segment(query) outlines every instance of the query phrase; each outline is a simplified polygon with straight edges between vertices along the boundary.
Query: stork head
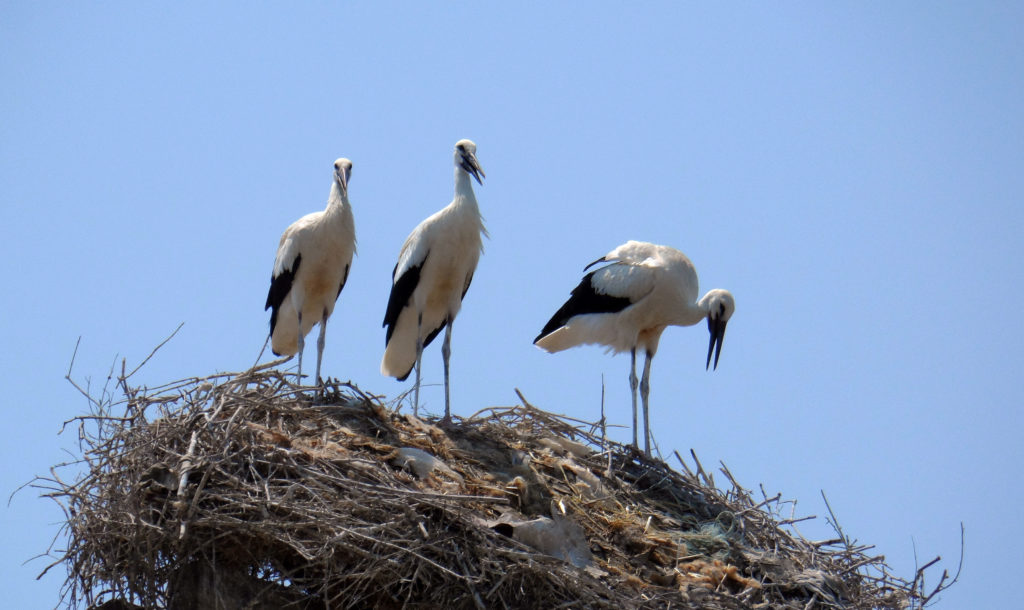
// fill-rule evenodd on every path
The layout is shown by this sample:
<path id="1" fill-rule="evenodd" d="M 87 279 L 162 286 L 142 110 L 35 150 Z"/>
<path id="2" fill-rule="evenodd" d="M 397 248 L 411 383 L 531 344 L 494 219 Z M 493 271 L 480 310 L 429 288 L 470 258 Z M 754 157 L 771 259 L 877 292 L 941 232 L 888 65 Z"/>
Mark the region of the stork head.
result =
<path id="1" fill-rule="evenodd" d="M 470 140 L 466 139 L 462 139 L 456 143 L 455 148 L 454 159 L 455 165 L 463 170 L 472 176 L 477 180 L 478 184 L 482 184 L 481 177 L 486 177 L 476 157 L 476 144 Z"/>
<path id="2" fill-rule="evenodd" d="M 352 168 L 352 162 L 346 158 L 339 158 L 334 163 L 334 179 L 337 184 L 342 195 L 347 197 L 347 186 L 351 176 Z"/>
<path id="3" fill-rule="evenodd" d="M 735 310 L 735 302 L 731 293 L 723 289 L 715 289 L 708 292 L 701 300 L 707 312 L 707 319 L 710 336 L 709 347 L 707 356 L 706 369 L 711 366 L 712 352 L 714 352 L 714 370 L 717 366 L 727 324 Z"/>

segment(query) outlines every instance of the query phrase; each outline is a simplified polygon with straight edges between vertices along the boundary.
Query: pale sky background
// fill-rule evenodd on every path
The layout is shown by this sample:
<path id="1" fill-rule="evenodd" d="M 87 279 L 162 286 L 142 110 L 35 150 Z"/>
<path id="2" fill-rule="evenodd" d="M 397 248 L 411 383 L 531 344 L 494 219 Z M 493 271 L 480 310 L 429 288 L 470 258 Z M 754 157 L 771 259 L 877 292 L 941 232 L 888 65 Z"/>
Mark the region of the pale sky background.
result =
<path id="1" fill-rule="evenodd" d="M 453 411 L 465 417 L 486 406 L 516 404 L 515 387 L 539 407 L 593 421 L 598 417 L 603 374 L 611 420 L 629 425 L 628 356 L 610 357 L 594 346 L 549 356 L 530 342 L 580 278 L 583 266 L 629 238 L 671 245 L 689 254 L 706 289 L 729 288 L 738 300 L 716 373 L 704 372 L 707 325 L 666 330 L 652 372 L 652 425 L 663 454 L 695 450 L 707 467 L 723 461 L 742 484 L 798 500 L 797 514 L 821 517 L 799 529 L 812 540 L 832 537 L 820 491 L 824 490 L 846 533 L 886 556 L 895 573 L 911 578 L 916 565 L 938 556 L 955 572 L 964 522 L 967 549 L 960 583 L 942 596 L 941 608 L 1006 608 L 1020 604 L 1010 573 L 1024 560 L 1021 479 L 1022 258 L 1024 246 L 1024 3 L 642 3 L 372 3 L 36 3 L 4 1 L 0 5 L 0 194 L 6 268 L 0 323 L 7 437 L 0 446 L 3 497 L 77 450 L 74 432 L 56 435 L 63 422 L 86 411 L 86 403 L 64 379 L 77 337 L 82 338 L 73 376 L 100 386 L 116 357 L 136 365 L 182 321 L 185 327 L 136 377 L 146 385 L 249 367 L 263 345 L 269 317 L 263 309 L 277 240 L 288 223 L 326 204 L 334 158 L 350 157 L 359 253 L 328 329 L 324 372 L 392 398 L 411 386 L 379 375 L 383 314 L 398 248 L 413 226 L 452 199 L 452 147 L 459 138 L 474 139 L 487 179 L 475 190 L 491 236 L 453 335 Z M 63 518 L 56 505 L 25 489 L 0 509 L 0 571 L 6 608 L 52 608 L 64 570 L 35 581 L 46 560 L 26 561 L 45 550 Z M 443 411 L 439 341 L 425 353 L 423 402 L 431 414 Z"/>

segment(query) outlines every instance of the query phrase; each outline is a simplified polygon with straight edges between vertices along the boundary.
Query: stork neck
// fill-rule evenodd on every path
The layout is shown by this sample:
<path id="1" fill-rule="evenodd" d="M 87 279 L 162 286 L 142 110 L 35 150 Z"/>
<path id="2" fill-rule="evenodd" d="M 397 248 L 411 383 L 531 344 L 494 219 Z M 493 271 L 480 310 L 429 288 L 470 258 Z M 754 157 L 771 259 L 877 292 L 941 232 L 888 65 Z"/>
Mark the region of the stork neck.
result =
<path id="1" fill-rule="evenodd" d="M 464 198 L 469 199 L 475 202 L 475 195 L 472 186 L 472 178 L 469 173 L 459 167 L 455 167 L 455 199 Z"/>
<path id="2" fill-rule="evenodd" d="M 340 210 L 348 205 L 348 201 L 347 197 L 342 195 L 341 189 L 336 181 L 333 181 L 330 193 L 328 200 L 327 211 L 336 210 Z"/>
<path id="3" fill-rule="evenodd" d="M 709 296 L 706 295 L 694 303 L 689 304 L 678 313 L 678 320 L 677 325 L 684 326 L 691 326 L 698 323 L 708 315 L 709 305 Z"/>

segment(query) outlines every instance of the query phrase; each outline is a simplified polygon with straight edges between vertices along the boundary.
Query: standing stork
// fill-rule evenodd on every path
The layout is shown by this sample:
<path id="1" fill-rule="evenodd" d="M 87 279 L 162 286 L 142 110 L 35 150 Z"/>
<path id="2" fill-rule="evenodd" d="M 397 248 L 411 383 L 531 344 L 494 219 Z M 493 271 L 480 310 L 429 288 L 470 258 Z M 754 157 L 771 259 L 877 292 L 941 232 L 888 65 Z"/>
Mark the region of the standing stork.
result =
<path id="1" fill-rule="evenodd" d="M 636 351 L 642 347 L 646 354 L 642 379 L 639 384 L 642 401 L 645 433 L 645 454 L 650 457 L 650 441 L 648 410 L 650 368 L 662 333 L 668 325 L 691 326 L 706 318 L 710 334 L 706 368 L 710 367 L 712 352 L 717 366 L 727 323 L 735 309 L 734 297 L 728 290 L 712 289 L 698 300 L 698 279 L 695 267 L 685 254 L 670 247 L 635 241 L 628 241 L 585 267 L 585 271 L 594 265 L 611 263 L 585 275 L 570 297 L 552 317 L 534 341 L 535 345 L 549 352 L 557 352 L 582 344 L 601 344 L 614 353 L 631 351 L 630 385 L 632 394 L 633 426 L 633 446 L 637 447 L 637 400 Z"/>
<path id="2" fill-rule="evenodd" d="M 405 380 L 415 367 L 414 413 L 418 414 L 422 351 L 444 328 L 445 333 L 442 351 L 444 370 L 445 408 L 444 424 L 450 424 L 449 360 L 452 325 L 470 284 L 482 250 L 482 235 L 487 235 L 471 183 L 471 177 L 481 184 L 481 177 L 486 177 L 476 157 L 476 144 L 464 138 L 456 143 L 454 153 L 455 177 L 455 192 L 452 202 L 420 223 L 405 240 L 392 275 L 393 283 L 383 322 L 386 332 L 386 347 L 380 369 L 382 374 Z"/>
<path id="3" fill-rule="evenodd" d="M 320 326 L 317 350 L 316 381 L 319 385 L 327 321 L 346 282 L 356 246 L 354 221 L 347 190 L 352 168 L 351 160 L 340 158 L 334 162 L 333 181 L 325 210 L 307 214 L 289 226 L 281 237 L 275 260 L 265 309 L 271 309 L 270 332 L 273 353 L 277 356 L 298 354 L 298 377 L 301 384 L 304 338 L 318 322 Z"/>

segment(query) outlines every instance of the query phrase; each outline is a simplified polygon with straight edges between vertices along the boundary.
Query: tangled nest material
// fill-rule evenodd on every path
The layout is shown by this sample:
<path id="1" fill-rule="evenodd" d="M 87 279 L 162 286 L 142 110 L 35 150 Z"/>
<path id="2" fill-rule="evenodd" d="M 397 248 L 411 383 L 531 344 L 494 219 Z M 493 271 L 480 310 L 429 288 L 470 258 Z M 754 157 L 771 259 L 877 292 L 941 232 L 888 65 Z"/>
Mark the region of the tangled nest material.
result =
<path id="1" fill-rule="evenodd" d="M 349 383 L 328 382 L 322 397 L 291 384 L 293 376 L 266 368 L 180 381 L 157 388 L 131 388 L 122 372 L 121 397 L 92 400 L 93 413 L 76 419 L 82 451 L 75 482 L 63 482 L 59 469 L 34 483 L 65 508 L 67 548 L 55 553 L 68 572 L 61 599 L 69 607 L 106 608 L 645 608 L 921 608 L 947 584 L 945 573 L 933 592 L 925 593 L 923 567 L 910 582 L 893 576 L 881 557 L 843 536 L 818 543 L 803 539 L 780 513 L 787 504 L 778 495 L 757 500 L 722 467 L 731 489 L 720 490 L 692 452 L 693 470 L 678 456 L 682 472 L 604 439 L 598 426 L 547 413 L 528 405 L 488 408 L 446 430 L 391 408 Z"/>

